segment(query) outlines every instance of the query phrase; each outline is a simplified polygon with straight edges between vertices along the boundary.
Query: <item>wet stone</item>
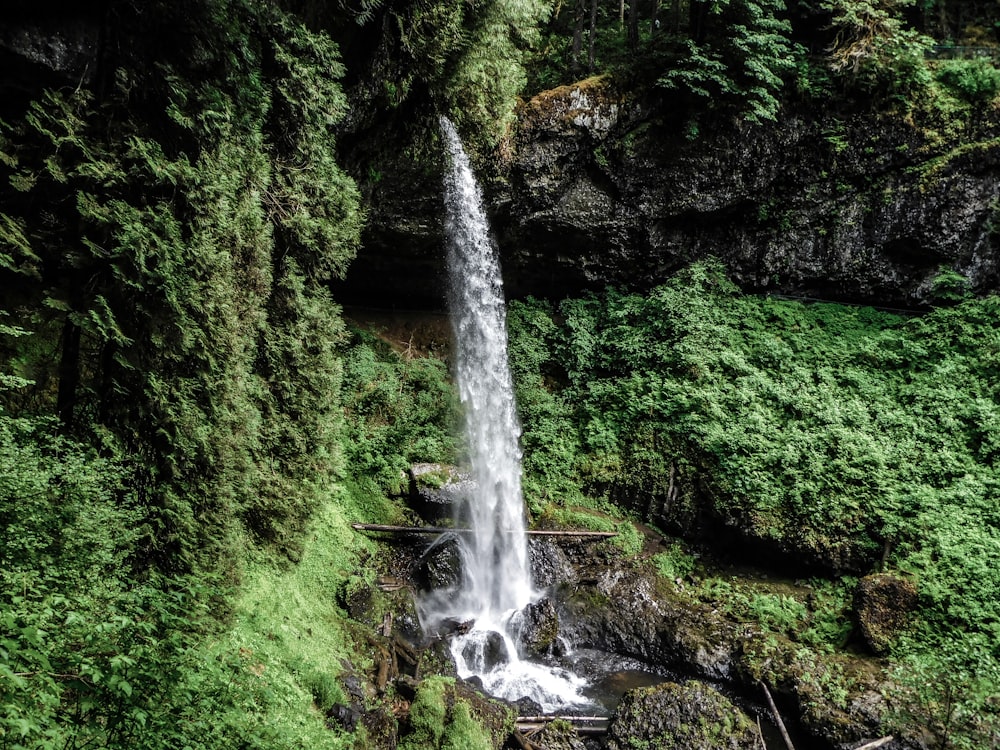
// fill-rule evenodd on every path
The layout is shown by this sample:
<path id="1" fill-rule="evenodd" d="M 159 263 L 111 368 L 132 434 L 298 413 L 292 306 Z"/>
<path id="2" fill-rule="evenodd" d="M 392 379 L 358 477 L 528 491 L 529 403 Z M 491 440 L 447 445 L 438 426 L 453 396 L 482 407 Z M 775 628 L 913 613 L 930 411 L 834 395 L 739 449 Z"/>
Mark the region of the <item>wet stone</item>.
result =
<path id="1" fill-rule="evenodd" d="M 528 546 L 529 558 L 533 584 L 536 588 L 541 589 L 574 582 L 578 579 L 574 568 L 566 554 L 556 543 L 546 539 L 530 539 Z"/>
<path id="2" fill-rule="evenodd" d="M 470 496 L 476 483 L 467 474 L 462 472 L 456 467 L 443 464 L 415 464 L 409 468 L 409 502 L 421 518 L 430 523 L 435 523 L 445 519 L 455 517 L 458 506 Z"/>
<path id="3" fill-rule="evenodd" d="M 858 583 L 854 598 L 855 611 L 863 638 L 873 653 L 881 655 L 887 653 L 893 641 L 907 626 L 912 612 L 916 609 L 918 596 L 916 585 L 910 580 L 889 574 L 874 574 L 862 578 Z"/>
<path id="4" fill-rule="evenodd" d="M 432 546 L 417 560 L 414 570 L 414 579 L 420 588 L 427 591 L 455 588 L 460 585 L 462 576 L 461 571 L 461 558 L 458 542 L 453 539 L 443 539 L 438 543 Z"/>
<path id="5" fill-rule="evenodd" d="M 541 655 L 545 653 L 556 643 L 559 632 L 559 619 L 551 599 L 545 598 L 528 605 L 518 614 L 517 641 L 519 648 L 527 655 Z"/>
<path id="6" fill-rule="evenodd" d="M 488 672 L 510 661 L 510 657 L 506 643 L 502 635 L 495 631 L 489 631 L 467 641 L 462 648 L 462 657 L 473 670 L 481 673 Z"/>
<path id="7" fill-rule="evenodd" d="M 746 714 L 720 693 L 705 683 L 692 680 L 682 685 L 669 682 L 653 687 L 633 689 L 627 692 L 613 716 L 609 726 L 607 746 L 609 750 L 630 750 L 636 746 L 634 740 L 639 739 L 660 750 L 759 750 L 759 741 L 755 725 Z"/>

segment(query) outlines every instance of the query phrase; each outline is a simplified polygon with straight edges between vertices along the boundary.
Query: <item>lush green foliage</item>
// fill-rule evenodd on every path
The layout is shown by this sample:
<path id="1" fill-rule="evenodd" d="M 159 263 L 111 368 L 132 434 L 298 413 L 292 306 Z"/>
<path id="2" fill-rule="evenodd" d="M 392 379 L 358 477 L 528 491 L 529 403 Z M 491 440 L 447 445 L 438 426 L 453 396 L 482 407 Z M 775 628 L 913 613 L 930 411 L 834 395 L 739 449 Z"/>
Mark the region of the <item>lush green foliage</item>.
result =
<path id="1" fill-rule="evenodd" d="M 117 20 L 123 59 L 109 92 L 100 101 L 85 90 L 47 93 L 4 131 L 2 169 L 5 179 L 3 281 L 19 288 L 10 302 L 50 344 L 58 363 L 58 411 L 65 427 L 83 433 L 94 426 L 135 462 L 134 487 L 152 522 L 144 546 L 164 565 L 176 569 L 232 568 L 240 519 L 253 533 L 291 551 L 309 511 L 300 485 L 338 470 L 339 370 L 334 348 L 343 328 L 324 281 L 344 270 L 357 242 L 360 216 L 353 184 L 333 162 L 331 129 L 344 110 L 334 46 L 287 17 L 233 0 L 221 0 L 194 9 L 166 4 Z M 165 47 L 140 50 L 153 29 Z"/>
<path id="2" fill-rule="evenodd" d="M 344 443 L 350 473 L 355 477 L 372 479 L 387 491 L 400 491 L 405 471 L 413 462 L 453 462 L 457 448 L 454 430 L 458 415 L 456 395 L 449 382 L 445 363 L 435 358 L 403 356 L 393 351 L 388 344 L 367 332 L 356 330 L 344 354 L 344 406 L 347 422 Z"/>
<path id="3" fill-rule="evenodd" d="M 489 732 L 474 719 L 469 704 L 448 693 L 454 691 L 454 678 L 435 676 L 422 680 L 410 710 L 410 730 L 398 746 L 403 750 L 489 750 L 494 746 Z"/>
<path id="4" fill-rule="evenodd" d="M 525 486 L 531 502 L 549 503 L 574 482 L 593 496 L 641 511 L 682 534 L 722 526 L 831 569 L 867 572 L 885 564 L 915 578 L 920 605 L 896 651 L 902 688 L 887 695 L 901 729 L 928 723 L 941 747 L 986 747 L 995 742 L 999 721 L 995 711 L 1000 613 L 1000 526 L 995 507 L 1000 426 L 998 298 L 968 299 L 957 275 L 942 268 L 939 299 L 951 305 L 920 317 L 904 318 L 863 308 L 798 303 L 742 296 L 712 263 L 698 265 L 645 295 L 606 294 L 552 304 L 534 301 L 516 304 L 511 315 L 511 346 L 528 456 Z M 845 683 L 833 671 L 806 668 L 816 651 L 841 649 L 852 633 L 852 599 L 856 579 L 849 576 L 786 586 L 751 586 L 712 574 L 682 582 L 682 587 L 737 620 L 757 623 L 767 637 L 796 642 L 804 674 L 820 675 L 816 693 L 846 701 Z M 652 561 L 668 580 L 683 579 L 697 569 L 694 559 L 675 546 Z"/>
<path id="5" fill-rule="evenodd" d="M 108 42 L 95 89 L 46 91 L 0 126 L 0 281 L 4 286 L 0 351 L 0 456 L 0 554 L 4 561 L 0 593 L 1 742 L 10 747 L 276 747 L 304 745 L 287 725 L 308 717 L 309 691 L 296 719 L 273 721 L 286 696 L 261 683 L 238 650 L 207 647 L 204 638 L 239 601 L 229 592 L 254 541 L 296 557 L 303 546 L 305 524 L 343 470 L 340 344 L 346 334 L 326 282 L 344 271 L 358 242 L 361 218 L 357 190 L 334 160 L 333 129 L 347 106 L 336 79 L 342 74 L 334 43 L 279 10 L 238 0 L 122 5 L 108 18 Z M 330 663 L 306 681 L 329 699 Z M 335 747 L 343 745 L 314 716 L 312 720 Z"/>
<path id="6" fill-rule="evenodd" d="M 562 302 L 559 327 L 551 306 L 526 303 L 514 317 L 512 352 L 535 351 L 532 368 L 558 375 L 543 384 L 523 376 L 526 367 L 516 366 L 527 441 L 534 440 L 534 482 L 542 485 L 547 461 L 595 493 L 655 508 L 668 507 L 667 520 L 685 529 L 699 513 L 835 569 L 874 567 L 885 553 L 890 564 L 912 573 L 919 580 L 923 619 L 931 630 L 956 634 L 972 630 L 993 636 L 1000 618 L 996 551 L 1000 532 L 990 498 L 995 495 L 998 405 L 995 372 L 1000 344 L 993 321 L 999 312 L 997 298 L 971 301 L 909 321 L 867 309 L 793 303 L 739 296 L 713 265 L 701 265 L 645 296 L 616 294 Z M 574 461 L 559 442 L 543 438 L 571 432 L 583 450 Z M 562 429 L 554 430 L 544 419 L 558 412 Z"/>
<path id="7" fill-rule="evenodd" d="M 947 60 L 940 63 L 935 71 L 935 77 L 941 84 L 961 98 L 973 104 L 982 104 L 995 98 L 1000 91 L 1000 72 L 990 60 L 978 58 L 970 60 Z"/>
<path id="8" fill-rule="evenodd" d="M 735 105 L 748 121 L 774 120 L 780 105 L 779 99 L 784 84 L 783 77 L 793 69 L 793 45 L 790 40 L 791 24 L 783 17 L 785 8 L 783 0 L 729 0 L 725 2 L 705 2 L 695 1 L 706 6 L 704 25 L 693 38 L 687 40 L 685 53 L 660 77 L 659 83 L 669 89 L 681 91 L 701 98 L 704 106 Z"/>

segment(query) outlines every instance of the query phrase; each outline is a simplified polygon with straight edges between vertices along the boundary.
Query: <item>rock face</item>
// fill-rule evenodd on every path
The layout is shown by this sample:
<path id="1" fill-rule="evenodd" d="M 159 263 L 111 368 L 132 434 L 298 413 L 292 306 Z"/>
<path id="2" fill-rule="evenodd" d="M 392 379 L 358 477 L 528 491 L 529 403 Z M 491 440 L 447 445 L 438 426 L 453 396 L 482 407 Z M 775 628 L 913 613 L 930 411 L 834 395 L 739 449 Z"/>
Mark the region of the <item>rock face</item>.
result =
<path id="1" fill-rule="evenodd" d="M 509 187 L 494 197 L 500 207 L 496 224 L 512 295 L 539 294 L 554 296 L 611 284 L 638 287 L 654 285 L 675 269 L 705 255 L 718 255 L 744 289 L 899 305 L 921 305 L 948 291 L 942 267 L 963 275 L 972 289 L 992 288 L 998 280 L 997 241 L 992 226 L 1000 180 L 1000 149 L 995 124 L 970 139 L 976 143 L 935 143 L 935 136 L 896 119 L 856 116 L 839 120 L 817 114 L 789 113 L 775 125 L 758 127 L 723 121 L 689 141 L 681 133 L 683 122 L 668 117 L 668 103 L 624 94 L 602 79 L 594 79 L 540 94 L 524 105 L 509 171 Z"/>
<path id="2" fill-rule="evenodd" d="M 894 638 L 899 635 L 907 625 L 910 615 L 917 607 L 917 587 L 912 581 L 888 574 L 874 574 L 862 578 L 859 582 L 855 593 L 854 604 L 860 631 L 867 645 L 875 654 L 886 654 Z"/>
<path id="3" fill-rule="evenodd" d="M 551 600 L 544 598 L 528 605 L 517 615 L 517 643 L 520 650 L 530 656 L 538 656 L 543 654 L 552 647 L 556 640 L 559 632 L 559 622 L 556 610 Z"/>
<path id="4" fill-rule="evenodd" d="M 511 146 L 493 162 L 480 161 L 479 176 L 485 187 L 509 297 L 536 296 L 556 298 L 613 285 L 640 290 L 661 283 L 676 270 L 702 257 L 717 256 L 744 290 L 896 306 L 923 306 L 959 293 L 994 288 L 1000 279 L 995 197 L 1000 189 L 1000 125 L 986 116 L 958 141 L 888 115 L 840 115 L 787 107 L 777 123 L 759 126 L 725 120 L 705 122 L 696 138 L 687 137 L 684 116 L 657 94 L 626 92 L 601 78 L 540 93 L 522 106 Z M 442 254 L 439 161 L 426 144 L 417 163 L 411 157 L 418 148 L 409 132 L 382 148 L 400 156 L 397 170 L 377 153 L 379 182 L 373 181 L 359 160 L 353 171 L 371 200 L 370 230 L 342 291 L 363 290 L 367 300 L 390 304 L 441 304 Z M 432 144 L 435 140 L 431 117 L 422 116 L 413 128 Z"/>
<path id="5" fill-rule="evenodd" d="M 10 8 L 5 8 L 4 22 L 0 29 L 0 93 L 5 97 L 36 96 L 42 86 L 85 85 L 92 82 L 97 72 L 102 24 L 102 12 L 99 3 L 90 4 L 82 3 L 70 7 L 47 0 L 31 3 L 15 0 Z"/>
<path id="6" fill-rule="evenodd" d="M 426 463 L 412 465 L 409 470 L 409 503 L 425 521 L 433 523 L 446 518 L 453 518 L 458 505 L 469 497 L 474 488 L 474 481 L 456 467 L 442 464 L 431 464 Z"/>
<path id="7" fill-rule="evenodd" d="M 652 747 L 662 750 L 757 750 L 759 743 L 755 726 L 745 714 L 720 693 L 703 683 L 692 681 L 682 685 L 667 683 L 652 687 L 633 690 L 627 693 L 613 716 L 609 727 L 607 747 L 611 750 L 629 750 Z"/>

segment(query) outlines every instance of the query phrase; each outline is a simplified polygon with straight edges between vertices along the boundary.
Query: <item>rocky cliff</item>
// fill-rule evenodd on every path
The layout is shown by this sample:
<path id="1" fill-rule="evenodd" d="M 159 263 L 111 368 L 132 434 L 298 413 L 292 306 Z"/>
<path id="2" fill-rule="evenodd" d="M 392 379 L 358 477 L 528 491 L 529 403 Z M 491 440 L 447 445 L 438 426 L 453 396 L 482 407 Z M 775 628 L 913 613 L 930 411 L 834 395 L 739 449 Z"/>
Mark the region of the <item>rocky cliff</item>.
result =
<path id="1" fill-rule="evenodd" d="M 760 126 L 721 118 L 693 133 L 666 96 L 625 91 L 606 79 L 591 79 L 539 94 L 519 107 L 519 128 L 495 159 L 482 166 L 510 297 L 532 295 L 555 298 L 609 285 L 651 287 L 694 259 L 713 254 L 723 260 L 733 277 L 745 290 L 917 308 L 958 294 L 994 289 L 998 282 L 997 234 L 993 227 L 1000 193 L 1000 125 L 992 113 L 961 132 L 945 132 L 891 114 L 839 113 L 788 105 L 778 123 Z M 357 176 L 369 185 L 373 201 L 366 245 L 348 282 L 379 303 L 430 304 L 439 297 L 440 220 L 434 216 L 438 183 L 430 168 L 417 175 L 403 148 L 398 180 L 389 178 L 375 186 L 359 168 Z M 383 159 L 378 175 L 391 169 Z"/>

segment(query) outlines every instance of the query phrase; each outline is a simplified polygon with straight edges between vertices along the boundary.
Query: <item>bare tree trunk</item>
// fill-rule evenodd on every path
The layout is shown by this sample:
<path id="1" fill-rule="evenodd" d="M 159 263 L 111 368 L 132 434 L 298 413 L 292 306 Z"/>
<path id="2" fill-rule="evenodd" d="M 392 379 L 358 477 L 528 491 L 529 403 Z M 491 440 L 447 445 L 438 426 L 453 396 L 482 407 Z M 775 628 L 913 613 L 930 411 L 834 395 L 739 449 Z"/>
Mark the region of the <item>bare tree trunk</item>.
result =
<path id="1" fill-rule="evenodd" d="M 659 26 L 658 14 L 660 7 L 660 0 L 653 0 L 652 5 L 652 9 L 650 17 L 650 36 L 656 36 Z"/>
<path id="2" fill-rule="evenodd" d="M 597 15 L 597 8 L 598 10 L 597 0 L 591 0 L 589 33 L 588 40 L 588 73 L 593 73 L 595 68 L 595 46 Z"/>
<path id="3" fill-rule="evenodd" d="M 571 69 L 574 74 L 579 74 L 581 69 L 580 60 L 580 55 L 585 17 L 585 0 L 577 0 L 574 23 L 574 30 L 571 49 Z"/>
<path id="4" fill-rule="evenodd" d="M 629 0 L 628 35 L 627 33 L 628 46 L 630 50 L 635 51 L 638 47 L 639 38 L 638 15 L 638 0 Z"/>

